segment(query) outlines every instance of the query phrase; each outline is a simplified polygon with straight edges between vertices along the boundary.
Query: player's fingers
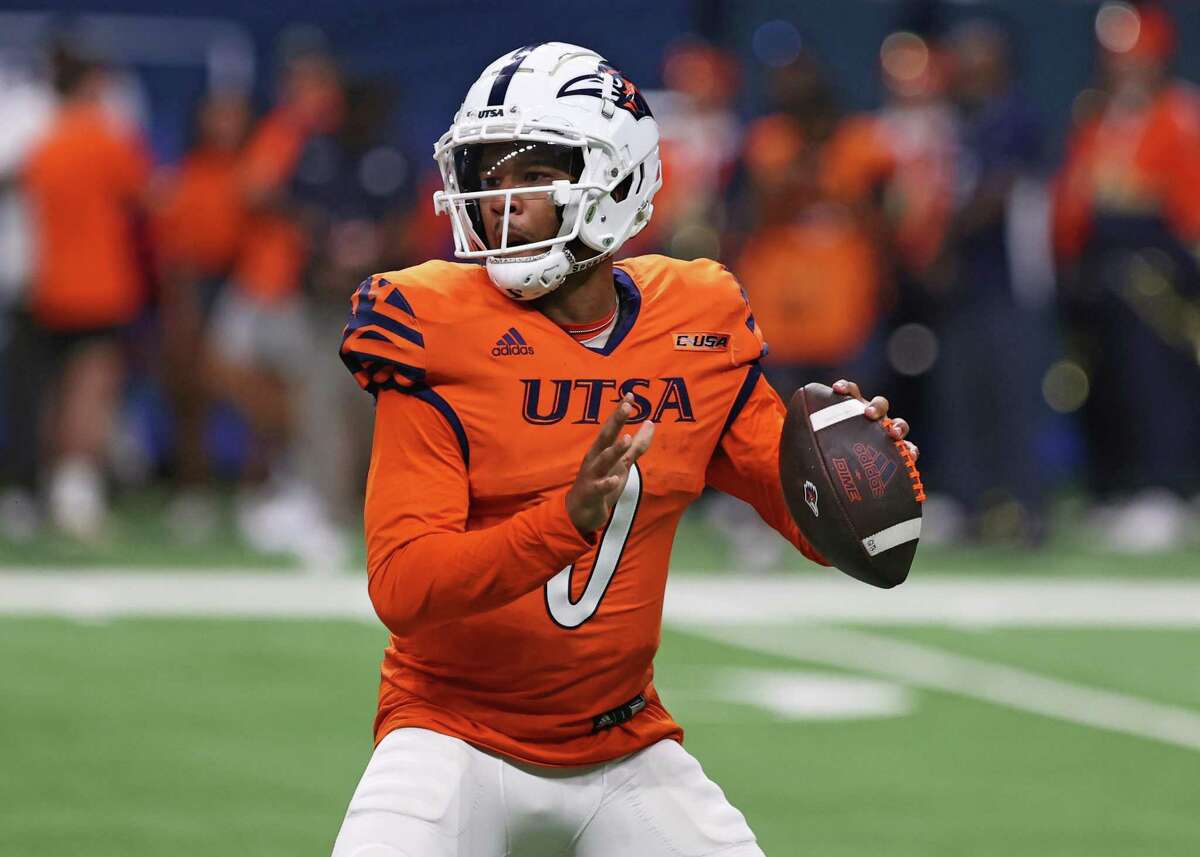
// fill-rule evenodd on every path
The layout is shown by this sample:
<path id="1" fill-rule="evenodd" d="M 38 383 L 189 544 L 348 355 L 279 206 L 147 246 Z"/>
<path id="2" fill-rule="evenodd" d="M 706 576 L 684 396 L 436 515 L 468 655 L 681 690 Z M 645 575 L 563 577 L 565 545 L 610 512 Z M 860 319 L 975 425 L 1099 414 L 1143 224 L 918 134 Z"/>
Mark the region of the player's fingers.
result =
<path id="1" fill-rule="evenodd" d="M 597 483 L 600 494 L 609 505 L 614 504 L 618 499 L 625 486 L 628 475 L 628 470 L 618 463 L 616 470 Z"/>
<path id="2" fill-rule="evenodd" d="M 886 416 L 889 408 L 889 402 L 884 396 L 875 396 L 868 404 L 865 410 L 865 415 L 868 419 L 877 420 Z"/>
<path id="3" fill-rule="evenodd" d="M 593 456 L 587 466 L 590 473 L 596 476 L 603 476 L 610 472 L 614 466 L 629 449 L 633 441 L 630 435 L 626 434 L 619 437 L 608 447 Z"/>
<path id="4" fill-rule="evenodd" d="M 918 446 L 910 441 L 904 441 L 909 450 L 914 461 L 918 459 L 920 454 L 920 451 Z"/>
<path id="5" fill-rule="evenodd" d="M 893 418 L 888 427 L 889 433 L 896 439 L 903 439 L 908 435 L 910 428 L 906 420 L 899 418 Z"/>
<path id="6" fill-rule="evenodd" d="M 863 399 L 862 395 L 856 383 L 845 379 L 840 379 L 833 384 L 833 390 L 837 393 L 859 399 Z"/>
<path id="7" fill-rule="evenodd" d="M 617 438 L 625 423 L 634 414 L 632 394 L 626 394 L 622 399 L 618 407 L 602 426 L 588 454 L 595 455 L 610 447 Z"/>
<path id="8" fill-rule="evenodd" d="M 619 492 L 623 487 L 629 471 L 623 469 L 619 472 L 613 473 L 601 480 L 600 484 L 605 495 Z"/>
<path id="9" fill-rule="evenodd" d="M 623 459 L 629 466 L 637 461 L 650 447 L 656 430 L 655 423 L 646 420 L 639 428 L 632 440 L 630 448 Z"/>

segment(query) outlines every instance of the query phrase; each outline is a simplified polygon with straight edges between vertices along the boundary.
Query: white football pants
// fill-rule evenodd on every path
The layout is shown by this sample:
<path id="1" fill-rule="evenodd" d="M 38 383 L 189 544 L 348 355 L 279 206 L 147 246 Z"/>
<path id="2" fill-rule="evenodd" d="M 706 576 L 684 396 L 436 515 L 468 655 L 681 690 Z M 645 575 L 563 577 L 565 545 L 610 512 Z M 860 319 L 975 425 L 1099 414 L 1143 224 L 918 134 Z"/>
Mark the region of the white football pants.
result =
<path id="1" fill-rule="evenodd" d="M 728 802 L 720 788 L 706 777 L 697 761 L 674 740 L 663 740 L 639 752 L 609 763 L 573 769 L 540 768 L 517 763 L 482 751 L 464 742 L 423 728 L 402 728 L 389 733 L 376 749 L 353 796 L 333 851 L 333 857 L 694 857 L 764 857 L 743 815 Z"/>

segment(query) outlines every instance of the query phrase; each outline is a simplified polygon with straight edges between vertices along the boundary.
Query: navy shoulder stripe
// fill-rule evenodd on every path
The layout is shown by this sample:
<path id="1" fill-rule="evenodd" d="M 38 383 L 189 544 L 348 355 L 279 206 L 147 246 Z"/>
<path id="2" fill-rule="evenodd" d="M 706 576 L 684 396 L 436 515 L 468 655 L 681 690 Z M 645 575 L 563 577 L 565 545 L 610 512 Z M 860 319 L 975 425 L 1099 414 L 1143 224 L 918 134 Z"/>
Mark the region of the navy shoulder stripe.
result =
<path id="1" fill-rule="evenodd" d="M 469 443 L 464 426 L 454 409 L 444 398 L 428 387 L 423 387 L 416 390 L 405 391 L 417 398 L 430 404 L 440 412 L 455 434 L 458 441 L 465 465 L 469 467 L 470 461 L 470 452 Z"/>
<path id="2" fill-rule="evenodd" d="M 395 289 L 386 296 L 385 302 L 390 305 L 401 310 L 414 318 L 417 317 L 411 306 L 403 296 L 398 289 Z M 388 281 L 381 281 L 382 285 Z"/>

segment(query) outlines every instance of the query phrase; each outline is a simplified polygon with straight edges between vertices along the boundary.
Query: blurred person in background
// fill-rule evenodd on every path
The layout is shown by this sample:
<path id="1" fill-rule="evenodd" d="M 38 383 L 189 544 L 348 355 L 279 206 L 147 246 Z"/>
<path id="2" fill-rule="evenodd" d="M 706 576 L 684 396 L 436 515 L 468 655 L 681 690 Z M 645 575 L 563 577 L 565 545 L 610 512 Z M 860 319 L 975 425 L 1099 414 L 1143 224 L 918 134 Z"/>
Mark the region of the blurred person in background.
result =
<path id="1" fill-rule="evenodd" d="M 209 318 L 215 303 L 230 277 L 251 215 L 241 186 L 240 161 L 251 118 L 250 107 L 243 94 L 232 92 L 206 94 L 195 110 L 192 145 L 176 172 L 167 178 L 155 224 L 156 251 L 158 255 L 163 369 L 175 419 L 175 475 L 179 489 L 167 516 L 174 532 L 189 542 L 210 534 L 217 521 L 205 435 L 215 387 L 211 373 Z"/>
<path id="2" fill-rule="evenodd" d="M 938 295 L 945 292 L 952 273 L 945 248 L 954 212 L 960 140 L 957 115 L 948 93 L 951 59 L 945 46 L 940 6 L 935 1 L 905 4 L 898 28 L 881 42 L 879 57 L 885 104 L 878 110 L 845 118 L 827 146 L 821 178 L 826 195 L 851 207 L 874 244 L 887 288 L 882 332 L 889 379 L 883 382 L 907 411 L 923 414 L 925 423 L 937 427 L 938 402 L 931 387 L 931 372 L 938 360 L 938 342 L 929 322 L 935 317 Z M 953 539 L 961 532 L 961 521 L 942 495 L 932 494 L 927 502 L 929 524 L 922 536 L 929 542 Z"/>
<path id="3" fill-rule="evenodd" d="M 725 196 L 736 167 L 741 141 L 741 121 L 732 107 L 740 85 L 740 70 L 735 57 L 708 43 L 691 37 L 669 48 L 664 56 L 663 77 L 667 90 L 658 101 L 657 113 L 662 131 L 661 152 L 664 186 L 655 201 L 655 215 L 650 227 L 634 238 L 623 252 L 627 255 L 663 251 L 684 259 L 722 256 L 721 235 L 726 226 Z"/>
<path id="4" fill-rule="evenodd" d="M 306 564 L 316 567 L 328 564 L 339 554 L 338 538 L 312 485 L 304 480 L 296 452 L 303 384 L 311 363 L 311 333 L 303 286 L 312 251 L 312 239 L 292 191 L 313 140 L 334 132 L 343 121 L 344 101 L 340 77 L 332 58 L 316 46 L 307 45 L 285 56 L 278 104 L 253 130 L 239 163 L 240 183 L 249 214 L 230 282 L 217 299 L 211 325 L 213 376 L 217 391 L 237 408 L 251 429 L 254 440 L 239 501 L 238 522 L 243 538 L 256 550 L 296 552 Z M 309 169 L 326 168 L 319 161 Z"/>
<path id="5" fill-rule="evenodd" d="M 886 103 L 876 112 L 846 118 L 830 141 L 822 175 L 825 191 L 833 198 L 859 208 L 865 223 L 875 222 L 874 238 L 890 256 L 899 281 L 900 319 L 927 317 L 926 297 L 932 284 L 945 274 L 939 265 L 952 211 L 958 138 L 955 113 L 947 95 L 948 57 L 941 44 L 940 23 L 926 14 L 916 16 L 913 29 L 900 29 L 886 36 L 880 47 L 880 67 Z"/>
<path id="6" fill-rule="evenodd" d="M 1195 453 L 1196 426 L 1200 424 L 1200 309 L 1200 277 L 1196 255 L 1200 245 L 1200 100 L 1192 86 L 1171 78 L 1168 69 L 1175 45 L 1175 29 L 1165 9 L 1157 4 L 1105 3 L 1095 20 L 1102 80 L 1099 89 L 1087 91 L 1076 100 L 1076 121 L 1056 188 L 1053 232 L 1065 281 L 1065 300 L 1090 382 L 1085 414 L 1095 491 L 1107 505 L 1097 511 L 1094 523 L 1113 546 L 1134 551 L 1170 547 L 1189 537 L 1190 521 L 1183 499 L 1200 493 L 1200 458 Z M 1146 395 L 1148 377 L 1172 391 L 1170 396 Z"/>
<path id="7" fill-rule="evenodd" d="M 965 513 L 965 535 L 1001 538 L 1027 544 L 1038 544 L 1045 534 L 1046 467 L 1040 459 L 1038 443 L 1052 415 L 1042 395 L 1042 379 L 1051 362 L 1054 345 L 1052 306 L 1054 275 L 1049 233 L 1049 200 L 1040 174 L 1042 146 L 1040 125 L 1013 79 L 1010 37 L 998 23 L 978 18 L 960 25 L 949 34 L 950 86 L 959 117 L 954 203 L 939 261 L 943 275 L 930 280 L 931 322 L 941 356 L 931 371 L 939 452 L 927 464 L 930 482 L 946 492 Z"/>
<path id="8" fill-rule="evenodd" d="M 763 361 L 764 375 L 785 400 L 808 381 L 832 382 L 841 377 L 864 377 L 872 386 L 880 381 L 879 348 L 871 342 L 881 318 L 881 274 L 875 250 L 854 209 L 823 194 L 821 180 L 828 143 L 837 130 L 840 117 L 832 93 L 816 60 L 803 54 L 794 61 L 772 71 L 770 88 L 776 111 L 749 124 L 742 154 L 740 224 L 746 231 L 733 266 L 755 308 L 756 321 L 772 332 L 771 350 Z M 748 507 L 731 508 L 736 501 L 714 498 L 708 519 L 728 534 L 738 554 L 738 567 L 752 570 L 772 567 L 783 555 L 784 543 L 770 535 Z"/>
<path id="9" fill-rule="evenodd" d="M 122 333 L 141 314 L 146 302 L 146 274 L 140 258 L 135 218 L 143 214 L 151 164 L 136 130 L 118 122 L 106 104 L 109 77 L 104 67 L 62 45 L 53 52 L 54 84 L 60 99 L 60 109 L 39 144 L 31 152 L 22 177 L 33 218 L 35 257 L 29 304 L 31 326 L 40 341 L 38 354 L 21 370 L 33 376 L 37 397 L 24 405 L 39 416 L 45 394 L 52 398 L 44 454 L 49 463 L 46 483 L 50 520 L 61 532 L 92 541 L 102 536 L 107 508 L 104 474 L 106 445 L 113 427 L 125 375 Z"/>
<path id="10" fill-rule="evenodd" d="M 37 352 L 33 325 L 29 317 L 27 304 L 34 264 L 31 213 L 20 179 L 30 153 L 50 125 L 56 108 L 56 96 L 48 80 L 14 59 L 2 58 L 0 62 L 0 161 L 0 397 L 0 539 L 25 542 L 38 532 L 41 515 L 36 499 L 39 449 L 37 409 L 29 405 L 39 400 L 40 392 L 35 385 L 37 373 L 28 371 Z"/>
<path id="11" fill-rule="evenodd" d="M 784 397 L 806 382 L 854 375 L 874 384 L 881 374 L 872 355 L 864 353 L 880 319 L 881 279 L 875 252 L 853 209 L 829 197 L 821 188 L 828 143 L 835 136 L 840 118 L 833 96 L 816 61 L 806 55 L 772 73 L 771 89 L 778 110 L 748 126 L 742 158 L 747 202 L 742 205 L 749 226 L 734 265 L 756 309 L 756 317 L 774 332 L 772 350 L 764 361 L 764 374 Z"/>
<path id="12" fill-rule="evenodd" d="M 389 247 L 394 248 L 396 259 L 452 259 L 454 246 L 433 206 L 428 203 L 435 192 L 442 188 L 442 178 L 435 165 L 424 166 L 417 161 L 409 164 L 414 174 L 408 179 L 410 198 L 409 204 L 397 214 L 398 220 L 389 223 Z"/>
<path id="13" fill-rule="evenodd" d="M 422 249 L 422 238 L 405 235 L 410 221 L 399 216 L 411 202 L 408 159 L 387 141 L 394 99 L 390 88 L 379 81 L 361 80 L 346 83 L 344 119 L 336 129 L 311 137 L 293 180 L 291 196 L 311 242 L 312 254 L 306 277 L 310 329 L 313 342 L 336 341 L 344 328 L 345 284 L 363 281 L 380 268 L 423 259 L 411 254 Z M 299 404 L 298 436 L 305 452 L 300 464 L 305 482 L 315 488 L 326 512 L 341 527 L 358 526 L 374 413 L 374 409 L 335 361 L 318 361 L 306 367 Z M 433 212 L 427 196 L 421 200 L 422 208 Z M 444 241 L 444 224 L 439 223 L 440 237 Z"/>

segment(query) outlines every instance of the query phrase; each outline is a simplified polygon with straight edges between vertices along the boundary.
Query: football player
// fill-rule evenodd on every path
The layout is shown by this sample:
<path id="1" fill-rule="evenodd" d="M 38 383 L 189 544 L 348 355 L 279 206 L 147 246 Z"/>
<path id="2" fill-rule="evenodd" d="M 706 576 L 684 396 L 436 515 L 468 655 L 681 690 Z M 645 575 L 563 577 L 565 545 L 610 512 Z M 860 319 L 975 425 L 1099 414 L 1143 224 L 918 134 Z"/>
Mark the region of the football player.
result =
<path id="1" fill-rule="evenodd" d="M 557 42 L 516 49 L 485 68 L 434 151 L 445 184 L 434 205 L 449 217 L 459 257 L 484 265 L 435 262 L 371 277 L 354 294 L 341 356 L 361 385 L 378 399 L 365 509 L 370 597 L 391 638 L 383 661 L 374 753 L 351 802 L 333 852 L 338 857 L 499 857 L 514 855 L 746 857 L 763 854 L 745 820 L 681 745 L 683 733 L 654 690 L 653 672 L 672 539 L 685 508 L 709 485 L 743 499 L 808 558 L 823 563 L 789 516 L 780 482 L 777 451 L 785 407 L 758 369 L 766 344 L 735 278 L 717 263 L 651 256 L 612 261 L 624 242 L 647 224 L 661 180 L 657 125 L 643 96 L 629 79 L 593 51 Z M 881 419 L 889 406 L 881 396 L 870 401 L 867 416 Z M 858 396 L 856 385 L 840 381 L 837 391 Z M 895 419 L 891 431 L 902 438 L 909 427 Z"/>

